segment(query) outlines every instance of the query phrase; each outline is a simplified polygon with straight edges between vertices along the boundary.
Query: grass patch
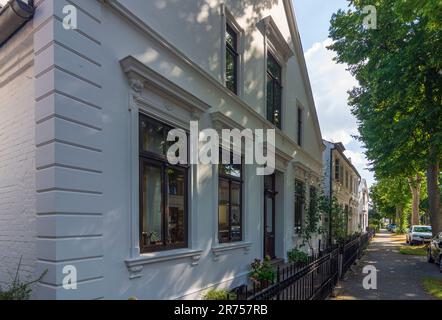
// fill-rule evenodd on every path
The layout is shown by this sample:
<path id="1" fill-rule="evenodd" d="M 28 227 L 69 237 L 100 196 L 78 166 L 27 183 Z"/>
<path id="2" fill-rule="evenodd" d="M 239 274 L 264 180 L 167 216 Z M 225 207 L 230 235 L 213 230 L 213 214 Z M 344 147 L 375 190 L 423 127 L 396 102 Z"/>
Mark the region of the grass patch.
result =
<path id="1" fill-rule="evenodd" d="M 429 278 L 424 278 L 423 282 L 423 286 L 425 290 L 426 291 L 430 294 L 438 299 L 442 299 L 442 279 L 438 278 L 431 278 L 427 277 Z"/>
<path id="2" fill-rule="evenodd" d="M 418 246 L 401 246 L 399 250 L 400 253 L 402 254 L 409 255 L 426 256 L 427 252 L 427 246 L 425 245 L 422 245 Z"/>

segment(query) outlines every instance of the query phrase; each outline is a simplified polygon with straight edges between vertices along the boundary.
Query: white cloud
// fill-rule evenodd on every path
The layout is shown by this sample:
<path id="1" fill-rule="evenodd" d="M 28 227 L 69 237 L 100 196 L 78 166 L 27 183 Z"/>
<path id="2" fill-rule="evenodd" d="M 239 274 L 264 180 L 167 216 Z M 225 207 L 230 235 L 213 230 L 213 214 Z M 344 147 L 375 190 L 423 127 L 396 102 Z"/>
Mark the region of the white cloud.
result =
<path id="1" fill-rule="evenodd" d="M 347 148 L 346 155 L 351 158 L 353 163 L 362 177 L 366 179 L 370 186 L 374 181 L 373 174 L 367 171 L 368 162 L 363 152 L 363 150 L 359 142 L 351 137 L 357 134 L 357 123 L 348 105 L 348 91 L 357 86 L 357 82 L 347 70 L 347 65 L 338 64 L 333 60 L 335 53 L 326 48 L 333 42 L 330 38 L 320 43 L 316 43 L 309 49 L 305 53 L 305 57 L 308 68 L 320 124 L 325 139 L 335 142 L 342 142 Z"/>

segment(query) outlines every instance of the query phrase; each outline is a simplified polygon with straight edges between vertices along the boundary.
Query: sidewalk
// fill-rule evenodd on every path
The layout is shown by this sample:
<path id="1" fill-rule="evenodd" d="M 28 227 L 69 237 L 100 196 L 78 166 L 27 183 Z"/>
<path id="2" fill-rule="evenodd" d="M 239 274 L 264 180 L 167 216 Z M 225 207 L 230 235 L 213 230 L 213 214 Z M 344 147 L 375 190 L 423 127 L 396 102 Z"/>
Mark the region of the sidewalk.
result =
<path id="1" fill-rule="evenodd" d="M 425 292 L 422 286 L 422 279 L 427 276 L 434 277 L 442 277 L 436 265 L 427 263 L 425 257 L 419 256 L 404 255 L 399 253 L 399 247 L 405 244 L 405 237 L 392 235 L 386 231 L 381 231 L 373 240 L 362 259 L 346 274 L 344 280 L 339 283 L 336 289 L 337 296 L 332 300 L 433 300 L 435 298 Z M 366 275 L 362 273 L 362 268 L 367 265 L 372 265 L 376 267 L 377 271 L 377 290 L 367 290 L 362 287 L 363 279 Z"/>

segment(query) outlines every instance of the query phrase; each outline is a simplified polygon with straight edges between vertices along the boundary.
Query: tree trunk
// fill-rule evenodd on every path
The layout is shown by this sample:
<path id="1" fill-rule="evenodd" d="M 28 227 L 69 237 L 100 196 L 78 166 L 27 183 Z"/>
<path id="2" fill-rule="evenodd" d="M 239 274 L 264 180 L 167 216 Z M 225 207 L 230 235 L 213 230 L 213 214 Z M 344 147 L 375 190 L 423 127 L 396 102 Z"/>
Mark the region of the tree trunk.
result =
<path id="1" fill-rule="evenodd" d="M 420 174 L 416 174 L 416 176 L 412 178 L 409 178 L 409 184 L 412 195 L 412 210 L 411 221 L 411 225 L 419 225 L 420 223 L 420 196 L 421 182 L 422 178 Z"/>
<path id="2" fill-rule="evenodd" d="M 432 227 L 433 235 L 435 235 L 442 231 L 442 214 L 440 206 L 440 198 L 439 178 L 439 160 L 429 163 L 427 170 L 427 184 L 429 204 L 429 210 L 431 223 Z"/>

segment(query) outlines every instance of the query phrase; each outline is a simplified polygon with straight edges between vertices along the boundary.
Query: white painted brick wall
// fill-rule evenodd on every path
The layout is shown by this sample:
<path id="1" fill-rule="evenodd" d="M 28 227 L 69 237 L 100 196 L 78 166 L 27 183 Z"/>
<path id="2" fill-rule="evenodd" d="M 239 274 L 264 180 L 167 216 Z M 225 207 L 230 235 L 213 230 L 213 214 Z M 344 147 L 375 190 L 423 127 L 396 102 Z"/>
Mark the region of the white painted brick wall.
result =
<path id="1" fill-rule="evenodd" d="M 36 199 L 35 188 L 35 127 L 33 67 L 30 67 L 3 87 L 0 87 L 0 284 L 3 288 L 6 282 L 10 282 L 11 276 L 14 274 L 21 256 L 23 256 L 21 268 L 23 279 L 33 275 L 36 262 L 36 244 L 35 240 L 36 232 L 35 224 L 36 216 L 35 203 Z"/>

